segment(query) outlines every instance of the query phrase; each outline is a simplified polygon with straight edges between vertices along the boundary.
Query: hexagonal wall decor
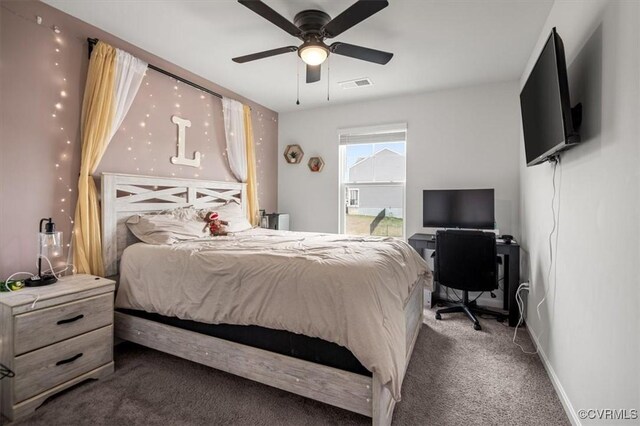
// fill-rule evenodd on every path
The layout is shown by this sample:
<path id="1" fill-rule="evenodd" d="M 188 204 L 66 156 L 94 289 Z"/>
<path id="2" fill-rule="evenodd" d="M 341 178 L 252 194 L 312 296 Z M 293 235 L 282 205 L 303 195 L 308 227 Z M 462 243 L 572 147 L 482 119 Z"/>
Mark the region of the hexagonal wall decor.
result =
<path id="1" fill-rule="evenodd" d="M 300 163 L 304 155 L 302 148 L 297 144 L 292 144 L 286 146 L 284 153 L 285 160 L 290 164 L 296 164 Z"/>
<path id="2" fill-rule="evenodd" d="M 316 157 L 311 157 L 308 162 L 308 166 L 311 172 L 321 172 L 325 164 L 322 158 L 318 156 Z"/>

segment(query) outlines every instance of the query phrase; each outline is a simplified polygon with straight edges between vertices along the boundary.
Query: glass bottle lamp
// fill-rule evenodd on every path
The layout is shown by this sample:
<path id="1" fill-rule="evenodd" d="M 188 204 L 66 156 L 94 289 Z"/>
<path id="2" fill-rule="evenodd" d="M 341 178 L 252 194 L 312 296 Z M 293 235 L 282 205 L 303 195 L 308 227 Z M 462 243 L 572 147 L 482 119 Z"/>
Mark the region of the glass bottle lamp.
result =
<path id="1" fill-rule="evenodd" d="M 42 218 L 39 225 L 38 242 L 39 247 L 38 264 L 38 275 L 25 280 L 25 286 L 32 287 L 43 286 L 53 284 L 58 281 L 53 271 L 48 274 L 42 274 L 42 258 L 45 257 L 47 258 L 59 256 L 62 251 L 62 232 L 56 231 L 55 226 L 51 218 Z M 43 230 L 44 223 L 44 232 Z"/>

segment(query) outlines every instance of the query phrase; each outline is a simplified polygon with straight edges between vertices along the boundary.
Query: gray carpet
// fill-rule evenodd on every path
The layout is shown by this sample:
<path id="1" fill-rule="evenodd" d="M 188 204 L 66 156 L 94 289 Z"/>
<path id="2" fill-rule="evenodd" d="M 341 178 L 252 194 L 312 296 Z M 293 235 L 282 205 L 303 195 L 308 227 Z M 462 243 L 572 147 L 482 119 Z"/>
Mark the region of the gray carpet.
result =
<path id="1" fill-rule="evenodd" d="M 115 352 L 116 372 L 106 380 L 86 382 L 50 399 L 30 417 L 12 425 L 220 425 L 370 425 L 368 418 L 320 403 L 130 343 L 117 345 Z M 511 343 L 513 329 L 492 320 L 481 320 L 483 331 L 474 331 L 470 322 L 459 314 L 448 315 L 441 321 L 435 321 L 433 312 L 429 312 L 415 348 L 403 387 L 403 401 L 396 406 L 393 425 L 568 425 L 568 420 L 540 361 L 536 355 L 526 355 Z M 533 347 L 525 330 L 519 333 L 519 340 L 527 349 Z"/>

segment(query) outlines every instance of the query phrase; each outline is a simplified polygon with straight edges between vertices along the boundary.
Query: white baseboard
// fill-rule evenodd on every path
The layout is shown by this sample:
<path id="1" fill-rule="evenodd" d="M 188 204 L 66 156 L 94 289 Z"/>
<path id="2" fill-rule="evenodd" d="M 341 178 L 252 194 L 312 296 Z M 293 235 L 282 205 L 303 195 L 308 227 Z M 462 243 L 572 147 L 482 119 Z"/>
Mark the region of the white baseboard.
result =
<path id="1" fill-rule="evenodd" d="M 525 327 L 537 350 L 541 360 L 558 396 L 571 423 L 575 426 L 582 426 L 581 420 L 577 415 L 575 410 L 565 391 L 548 358 L 540 345 L 536 336 L 530 331 L 529 327 Z"/>

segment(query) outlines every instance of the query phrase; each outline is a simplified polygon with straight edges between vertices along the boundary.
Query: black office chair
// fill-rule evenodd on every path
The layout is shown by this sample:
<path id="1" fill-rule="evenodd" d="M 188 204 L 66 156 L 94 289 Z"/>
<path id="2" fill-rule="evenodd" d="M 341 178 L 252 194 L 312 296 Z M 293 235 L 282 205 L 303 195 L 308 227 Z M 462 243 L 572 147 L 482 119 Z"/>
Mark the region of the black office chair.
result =
<path id="1" fill-rule="evenodd" d="M 498 260 L 495 234 L 477 231 L 447 230 L 437 232 L 436 237 L 435 268 L 435 281 L 447 287 L 464 291 L 462 303 L 442 309 L 436 310 L 436 319 L 440 320 L 442 314 L 458 312 L 464 312 L 474 324 L 474 329 L 480 330 L 481 326 L 474 313 L 495 316 L 500 322 L 504 321 L 504 314 L 480 308 L 473 302 L 469 302 L 469 291 L 491 291 L 498 288 Z"/>

